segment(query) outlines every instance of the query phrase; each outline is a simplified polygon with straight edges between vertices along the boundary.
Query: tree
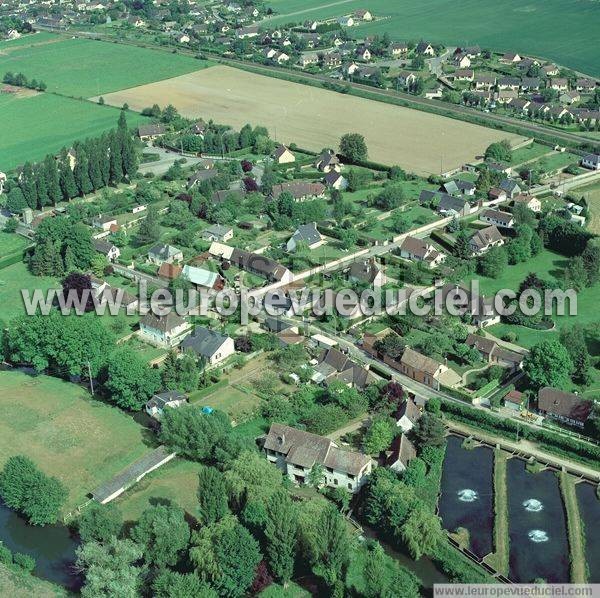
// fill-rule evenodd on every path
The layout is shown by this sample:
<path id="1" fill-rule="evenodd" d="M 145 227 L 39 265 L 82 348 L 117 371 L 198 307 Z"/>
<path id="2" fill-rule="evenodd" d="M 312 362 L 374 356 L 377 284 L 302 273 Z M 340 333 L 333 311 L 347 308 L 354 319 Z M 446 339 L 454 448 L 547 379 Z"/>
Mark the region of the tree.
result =
<path id="1" fill-rule="evenodd" d="M 588 284 L 588 274 L 586 270 L 584 261 L 581 256 L 577 256 L 570 259 L 564 273 L 564 281 L 566 286 L 580 292 Z"/>
<path id="2" fill-rule="evenodd" d="M 83 542 L 93 542 L 106 543 L 113 537 L 119 537 L 123 523 L 123 518 L 121 513 L 114 503 L 103 505 L 94 502 L 84 510 L 77 522 L 78 532 L 80 537 Z"/>
<path id="3" fill-rule="evenodd" d="M 146 218 L 141 223 L 135 238 L 136 244 L 140 246 L 156 242 L 160 237 L 160 228 L 159 215 L 155 208 L 151 206 L 148 209 Z"/>
<path id="4" fill-rule="evenodd" d="M 88 156 L 84 148 L 80 143 L 75 147 L 76 158 L 73 170 L 73 174 L 79 194 L 82 197 L 93 190 L 93 186 L 89 174 L 89 165 Z"/>
<path id="5" fill-rule="evenodd" d="M 112 598 L 117 595 L 121 598 L 138 598 L 141 585 L 140 575 L 141 571 L 135 564 L 142 558 L 142 547 L 138 546 L 131 540 L 120 540 L 114 537 L 105 544 L 101 544 L 97 542 L 87 542 L 77 549 L 77 567 L 85 574 L 85 583 L 81 590 L 82 598 Z"/>
<path id="6" fill-rule="evenodd" d="M 510 148 L 510 144 L 508 140 L 502 140 L 504 141 L 492 143 L 488 146 L 485 151 L 485 159 L 490 161 L 501 162 L 511 162 L 512 153 Z"/>
<path id="7" fill-rule="evenodd" d="M 387 417 L 377 417 L 372 422 L 365 435 L 364 442 L 364 449 L 366 453 L 375 455 L 389 448 L 396 434 L 396 427 L 394 421 Z"/>
<path id="8" fill-rule="evenodd" d="M 122 348 L 114 352 L 108 360 L 107 373 L 107 379 L 104 385 L 110 396 L 111 400 L 121 408 L 136 411 L 142 408 L 145 404 L 160 387 L 160 376 L 158 370 L 150 367 L 139 355 L 129 348 Z"/>
<path id="9" fill-rule="evenodd" d="M 207 580 L 220 596 L 226 596 L 233 598 L 244 596 L 253 581 L 261 556 L 258 543 L 246 528 L 240 524 L 232 517 L 226 517 L 216 524 L 209 526 L 202 527 L 194 538 L 195 547 L 190 550 L 190 558 L 195 565 L 200 577 Z"/>
<path id="10" fill-rule="evenodd" d="M 600 280 L 600 244 L 597 239 L 590 239 L 587 243 L 585 248 L 581 255 L 584 267 L 587 274 L 587 285 L 592 286 Z"/>
<path id="11" fill-rule="evenodd" d="M 559 341 L 546 340 L 534 346 L 525 357 L 523 365 L 523 370 L 528 377 L 531 384 L 537 389 L 542 387 L 549 386 L 560 389 L 567 387 L 570 376 L 573 370 L 573 363 L 567 350 Z"/>
<path id="12" fill-rule="evenodd" d="M 428 446 L 443 446 L 445 442 L 445 429 L 442 420 L 437 416 L 429 412 L 425 412 L 416 425 L 414 429 L 415 440 L 419 448 L 422 449 Z"/>
<path id="13" fill-rule="evenodd" d="M 22 213 L 24 209 L 28 207 L 24 194 L 20 187 L 14 186 L 8 192 L 6 202 L 6 207 L 10 212 L 18 214 Z"/>
<path id="14" fill-rule="evenodd" d="M 159 505 L 148 507 L 142 514 L 136 525 L 131 531 L 131 539 L 143 548 L 144 557 L 147 563 L 159 566 L 175 566 L 181 555 L 188 545 L 190 538 L 190 530 L 185 518 L 185 514 L 182 508 L 172 505 Z"/>
<path id="15" fill-rule="evenodd" d="M 320 488 L 324 484 L 326 479 L 325 470 L 321 463 L 315 462 L 311 468 L 306 477 L 306 484 L 314 488 Z"/>
<path id="16" fill-rule="evenodd" d="M 223 443 L 231 428 L 228 417 L 222 412 L 216 411 L 206 414 L 196 407 L 191 405 L 184 405 L 179 408 L 166 410 L 161 421 L 160 441 L 183 456 L 198 461 L 208 460 L 213 456 L 215 447 Z"/>
<path id="17" fill-rule="evenodd" d="M 425 554 L 430 555 L 434 555 L 438 546 L 443 540 L 443 534 L 440 519 L 423 504 L 420 504 L 411 511 L 401 528 L 401 536 L 409 551 L 412 557 L 417 560 Z"/>
<path id="18" fill-rule="evenodd" d="M 343 580 L 349 558 L 349 548 L 350 544 L 348 533 L 344 519 L 333 505 L 328 504 L 322 511 L 315 525 L 315 543 L 312 548 L 311 558 L 313 565 L 313 572 L 324 580 L 329 587 L 333 587 L 338 581 Z"/>
<path id="19" fill-rule="evenodd" d="M 252 501 L 265 503 L 270 497 L 282 484 L 282 474 L 255 451 L 244 451 L 231 463 L 229 469 L 224 473 L 230 497 L 239 504 Z"/>
<path id="20" fill-rule="evenodd" d="M 508 265 L 508 256 L 504 247 L 492 247 L 479 259 L 479 267 L 481 274 L 490 278 L 497 278 L 502 275 L 502 274 Z"/>
<path id="21" fill-rule="evenodd" d="M 404 188 L 399 184 L 387 184 L 384 188 L 375 198 L 374 204 L 381 210 L 391 210 L 398 207 L 403 203 L 405 196 Z"/>
<path id="22" fill-rule="evenodd" d="M 56 523 L 62 506 L 67 495 L 67 491 L 58 479 L 46 475 L 38 469 L 32 461 L 24 456 L 18 455 L 9 458 L 0 474 L 0 495 L 7 506 L 24 515 L 31 525 L 43 525 Z"/>
<path id="23" fill-rule="evenodd" d="M 209 587 L 195 573 L 187 574 L 183 574 L 169 570 L 163 570 L 155 579 L 152 586 L 153 591 L 152 596 L 156 598 L 218 598 L 217 593 Z"/>
<path id="24" fill-rule="evenodd" d="M 363 136 L 357 133 L 349 133 L 341 136 L 339 147 L 340 153 L 347 159 L 352 162 L 356 162 L 365 161 L 368 157 L 367 145 Z"/>
<path id="25" fill-rule="evenodd" d="M 389 582 L 386 559 L 386 555 L 381 546 L 378 542 L 374 542 L 370 547 L 367 553 L 364 566 L 363 575 L 365 582 L 365 596 L 368 598 L 377 598 L 384 596 Z"/>
<path id="26" fill-rule="evenodd" d="M 583 384 L 589 383 L 591 362 L 586 343 L 584 330 L 579 326 L 568 327 L 566 326 L 560 330 L 560 343 L 564 346 L 571 357 L 573 364 L 573 376 L 576 381 Z"/>
<path id="27" fill-rule="evenodd" d="M 283 583 L 285 587 L 292 577 L 296 550 L 297 530 L 298 523 L 296 510 L 288 492 L 284 490 L 279 490 L 271 496 L 267 504 L 267 523 L 265 529 L 266 547 L 267 557 L 270 569 L 276 579 Z"/>
<path id="28" fill-rule="evenodd" d="M 198 472 L 199 482 L 197 493 L 199 504 L 199 520 L 204 525 L 210 525 L 217 522 L 225 516 L 229 511 L 226 486 L 223 474 L 213 467 L 204 467 Z"/>

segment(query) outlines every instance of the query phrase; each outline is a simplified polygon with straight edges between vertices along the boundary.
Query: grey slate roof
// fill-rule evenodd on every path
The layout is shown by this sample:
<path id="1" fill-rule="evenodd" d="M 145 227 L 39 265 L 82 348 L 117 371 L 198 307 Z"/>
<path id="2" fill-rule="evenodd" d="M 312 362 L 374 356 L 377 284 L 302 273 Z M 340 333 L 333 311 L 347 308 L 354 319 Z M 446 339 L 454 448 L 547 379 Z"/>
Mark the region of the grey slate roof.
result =
<path id="1" fill-rule="evenodd" d="M 190 350 L 201 356 L 208 358 L 212 357 L 225 342 L 229 337 L 222 335 L 219 333 L 200 326 L 197 326 L 192 333 L 185 338 L 180 345 L 182 350 Z"/>
<path id="2" fill-rule="evenodd" d="M 152 312 L 149 312 L 141 318 L 140 325 L 157 330 L 163 333 L 167 333 L 180 326 L 185 324 L 185 320 L 178 315 L 173 310 L 164 316 L 158 316 Z"/>
<path id="3" fill-rule="evenodd" d="M 297 228 L 292 237 L 296 243 L 301 242 L 305 242 L 309 247 L 314 244 L 319 243 L 322 239 L 321 235 L 316 227 L 316 223 L 307 223 L 309 224 L 299 225 Z"/>

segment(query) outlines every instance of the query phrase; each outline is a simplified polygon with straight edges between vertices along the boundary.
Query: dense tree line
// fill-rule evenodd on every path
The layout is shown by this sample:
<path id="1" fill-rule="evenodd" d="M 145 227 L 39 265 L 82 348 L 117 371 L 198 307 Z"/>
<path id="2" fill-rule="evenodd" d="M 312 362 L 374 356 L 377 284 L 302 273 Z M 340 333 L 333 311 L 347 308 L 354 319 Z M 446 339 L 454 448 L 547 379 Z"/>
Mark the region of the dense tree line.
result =
<path id="1" fill-rule="evenodd" d="M 44 81 L 40 80 L 33 79 L 29 80 L 23 73 L 18 73 L 6 72 L 3 78 L 3 83 L 20 87 L 23 87 L 39 91 L 45 91 L 47 87 Z"/>
<path id="2" fill-rule="evenodd" d="M 36 163 L 26 162 L 16 181 L 11 182 L 7 195 L 7 208 L 13 212 L 20 213 L 26 208 L 38 209 L 77 197 L 120 182 L 126 177 L 131 178 L 137 170 L 137 156 L 132 133 L 128 130 L 124 112 L 121 112 L 117 128 L 98 137 L 75 143 L 71 151 L 63 149 L 58 158 L 48 154 L 43 161 Z"/>

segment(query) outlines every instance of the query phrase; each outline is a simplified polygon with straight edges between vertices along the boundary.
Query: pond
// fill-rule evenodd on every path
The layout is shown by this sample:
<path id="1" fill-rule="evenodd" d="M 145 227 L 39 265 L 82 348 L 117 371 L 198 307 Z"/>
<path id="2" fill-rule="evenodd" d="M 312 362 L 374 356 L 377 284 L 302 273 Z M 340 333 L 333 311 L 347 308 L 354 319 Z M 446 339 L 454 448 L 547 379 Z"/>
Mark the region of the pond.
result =
<path id="1" fill-rule="evenodd" d="M 446 529 L 453 532 L 459 527 L 469 530 L 470 548 L 476 555 L 482 557 L 493 551 L 493 524 L 494 520 L 493 497 L 493 451 L 485 446 L 472 449 L 462 449 L 463 439 L 456 436 L 449 436 L 444 463 L 439 504 L 439 513 Z"/>
<path id="2" fill-rule="evenodd" d="M 596 487 L 589 483 L 580 483 L 576 485 L 576 492 L 578 500 L 580 515 L 584 525 L 585 542 L 586 552 L 586 559 L 588 567 L 588 583 L 600 583 L 600 533 L 598 533 L 598 523 L 600 520 L 600 501 L 596 493 Z"/>
<path id="3" fill-rule="evenodd" d="M 60 525 L 49 525 L 42 527 L 28 525 L 25 520 L 0 502 L 0 541 L 14 553 L 19 552 L 32 556 L 36 561 L 34 575 L 72 590 L 77 589 L 80 585 L 80 581 L 73 571 L 73 566 L 75 559 L 75 550 L 79 543 L 71 536 L 67 527 Z"/>
<path id="4" fill-rule="evenodd" d="M 524 460 L 513 458 L 507 462 L 507 480 L 510 545 L 510 578 L 517 583 L 528 583 L 540 577 L 550 583 L 569 582 L 569 549 L 566 528 L 565 512 L 560 491 L 558 478 L 553 471 L 544 471 L 536 474 L 528 473 Z"/>

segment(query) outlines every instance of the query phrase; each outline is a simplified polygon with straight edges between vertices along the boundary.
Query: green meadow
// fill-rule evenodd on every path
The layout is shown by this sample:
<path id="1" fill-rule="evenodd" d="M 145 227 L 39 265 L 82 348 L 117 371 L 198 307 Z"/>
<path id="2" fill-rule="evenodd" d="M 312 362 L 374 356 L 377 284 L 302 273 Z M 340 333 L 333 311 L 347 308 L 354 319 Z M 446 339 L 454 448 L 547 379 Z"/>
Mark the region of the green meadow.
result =
<path id="1" fill-rule="evenodd" d="M 331 2 L 324 0 L 272 0 L 267 4 L 278 14 L 271 21 L 279 24 L 311 18 L 322 19 L 349 14 L 358 9 L 368 9 L 377 17 L 375 21 L 349 29 L 349 33 L 355 37 L 388 33 L 392 39 L 405 40 L 428 38 L 433 42 L 449 44 L 477 44 L 494 50 L 513 51 L 541 56 L 577 70 L 600 77 L 600 62 L 592 49 L 600 27 L 600 6 L 594 0 L 503 0 L 499 2 L 483 2 L 479 0 L 464 0 L 459 3 L 448 0 L 434 0 L 425 3 L 418 0 L 358 0 Z"/>
<path id="2" fill-rule="evenodd" d="M 8 52 L 0 52 L 0 74 L 8 71 L 21 72 L 31 79 L 43 80 L 47 85 L 49 91 L 76 97 L 90 97 L 177 76 L 210 66 L 211 63 L 186 56 L 133 46 L 92 40 L 58 38 L 60 42 L 23 46 Z"/>
<path id="3" fill-rule="evenodd" d="M 46 154 L 58 152 L 63 146 L 69 146 L 75 141 L 98 135 L 104 131 L 116 126 L 119 115 L 119 109 L 47 93 L 34 96 L 22 97 L 7 95 L 0 95 L 0 112 L 3 118 L 2 133 L 0 137 L 0 171 L 9 170 L 29 160 L 37 160 L 43 158 Z M 128 124 L 132 127 L 146 119 L 138 114 L 130 112 L 127 116 Z"/>

